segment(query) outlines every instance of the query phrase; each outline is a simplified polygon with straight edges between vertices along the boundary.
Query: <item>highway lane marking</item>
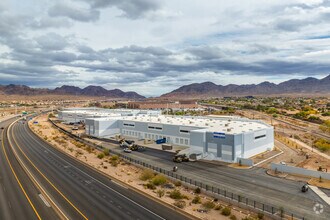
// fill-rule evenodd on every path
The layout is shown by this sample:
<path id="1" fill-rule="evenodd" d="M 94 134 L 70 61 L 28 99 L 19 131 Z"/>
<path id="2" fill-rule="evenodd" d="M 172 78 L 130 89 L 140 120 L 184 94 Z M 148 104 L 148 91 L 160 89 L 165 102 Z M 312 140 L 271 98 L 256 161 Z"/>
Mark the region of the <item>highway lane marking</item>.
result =
<path id="1" fill-rule="evenodd" d="M 48 200 L 47 202 L 46 200 L 42 194 L 39 194 L 39 196 L 43 202 L 44 202 L 47 207 L 51 207 L 49 203 L 48 204 Z"/>
<path id="2" fill-rule="evenodd" d="M 119 186 L 123 188 L 128 189 L 128 188 L 117 182 L 113 180 L 110 181 L 112 182 Z"/>
<path id="3" fill-rule="evenodd" d="M 88 218 L 72 203 L 57 187 L 42 173 L 30 159 L 23 151 L 19 145 L 18 145 L 14 134 L 12 130 L 11 130 L 12 136 L 14 141 L 16 145 L 24 156 L 30 163 L 38 172 L 57 192 L 78 212 L 84 219 L 88 220 Z M 11 129 L 11 124 L 12 125 L 11 123 L 10 127 Z"/>
<path id="4" fill-rule="evenodd" d="M 95 178 L 91 176 L 77 167 L 75 166 L 71 163 L 62 158 L 57 155 L 51 150 L 49 152 L 64 162 L 71 165 L 72 167 L 89 177 L 105 187 L 117 194 L 121 196 L 127 200 L 141 208 L 150 213 L 154 215 L 160 219 L 165 220 L 167 220 L 166 219 L 153 212 L 145 207 L 141 205 L 124 195 L 108 186 Z M 46 149 L 46 147 L 41 144 L 39 144 L 41 143 L 27 131 L 26 132 L 27 134 L 43 148 Z M 57 149 L 52 148 L 55 150 Z M 82 165 L 84 166 L 83 163 Z M 80 161 L 79 163 L 81 163 Z M 25 129 L 26 131 L 26 128 Z"/>
<path id="5" fill-rule="evenodd" d="M 64 218 L 64 219 L 68 220 L 68 218 L 63 212 L 51 198 L 47 193 L 46 191 L 35 178 L 33 175 L 26 166 L 25 164 L 18 155 L 15 149 L 13 148 L 12 148 L 14 155 L 30 178 L 40 190 L 44 193 L 54 206 L 60 213 Z M 9 144 L 12 145 L 12 143 L 10 139 L 8 139 Z M 14 122 L 9 126 L 9 128 L 11 127 Z M 9 133 L 8 129 L 7 132 L 8 133 Z M 48 201 L 47 203 L 49 204 Z"/>
<path id="6" fill-rule="evenodd" d="M 41 218 L 39 214 L 36 209 L 31 200 L 27 194 L 18 177 L 12 166 L 12 165 L 5 150 L 4 143 L 4 135 L 2 132 L 2 148 L 4 152 L 5 157 L 15 178 L 19 185 L 23 193 L 28 201 L 34 212 L 39 220 L 41 220 Z"/>

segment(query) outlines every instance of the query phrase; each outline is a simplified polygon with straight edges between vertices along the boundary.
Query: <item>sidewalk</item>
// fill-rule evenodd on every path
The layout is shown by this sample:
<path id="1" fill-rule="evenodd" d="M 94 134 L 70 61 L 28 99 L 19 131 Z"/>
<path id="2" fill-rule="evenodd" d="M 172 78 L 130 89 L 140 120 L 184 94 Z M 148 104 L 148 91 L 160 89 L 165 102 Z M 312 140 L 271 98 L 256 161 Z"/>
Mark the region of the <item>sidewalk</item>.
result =
<path id="1" fill-rule="evenodd" d="M 329 205 L 330 205 L 330 197 L 329 197 L 322 191 L 317 187 L 315 186 L 310 185 L 309 187 L 323 200 Z"/>

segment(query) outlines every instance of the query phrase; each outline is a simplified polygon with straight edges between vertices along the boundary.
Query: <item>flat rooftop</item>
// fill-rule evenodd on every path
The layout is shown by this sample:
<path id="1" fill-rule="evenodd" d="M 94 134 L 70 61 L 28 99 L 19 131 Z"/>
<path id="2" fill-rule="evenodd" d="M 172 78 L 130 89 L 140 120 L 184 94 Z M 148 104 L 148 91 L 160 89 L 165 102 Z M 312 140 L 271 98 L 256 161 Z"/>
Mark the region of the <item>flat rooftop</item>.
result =
<path id="1" fill-rule="evenodd" d="M 160 115 L 156 116 L 142 115 L 135 116 L 126 116 L 102 118 L 94 118 L 94 120 L 101 121 L 105 121 L 118 120 L 150 123 L 157 124 L 166 124 L 182 126 L 189 127 L 193 127 L 197 129 L 195 130 L 204 129 L 213 132 L 223 132 L 229 134 L 238 134 L 240 133 L 256 131 L 271 127 L 271 126 L 263 122 L 255 120 L 250 120 L 245 118 L 233 117 L 202 117 L 180 116 L 174 116 Z"/>

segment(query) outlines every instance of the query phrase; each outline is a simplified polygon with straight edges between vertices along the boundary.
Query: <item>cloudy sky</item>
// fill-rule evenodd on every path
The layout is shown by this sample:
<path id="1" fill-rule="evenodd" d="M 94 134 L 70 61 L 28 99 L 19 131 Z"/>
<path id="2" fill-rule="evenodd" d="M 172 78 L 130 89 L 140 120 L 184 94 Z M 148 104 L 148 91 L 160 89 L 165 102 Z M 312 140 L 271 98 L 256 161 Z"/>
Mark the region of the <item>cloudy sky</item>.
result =
<path id="1" fill-rule="evenodd" d="M 45 87 L 52 88 L 63 85 L 74 85 L 82 87 L 89 85 L 100 85 L 108 89 L 119 88 L 125 91 L 133 90 L 147 96 L 153 96 L 168 92 L 180 86 L 191 83 L 209 81 L 224 85 L 231 83 L 240 84 L 258 83 L 266 80 L 277 83 L 292 78 L 304 78 L 310 76 L 321 78 L 330 73 L 330 0 L 238 0 L 232 1 L 220 0 L 63 0 L 0 0 L 0 84 L 23 84 L 35 87 Z"/>

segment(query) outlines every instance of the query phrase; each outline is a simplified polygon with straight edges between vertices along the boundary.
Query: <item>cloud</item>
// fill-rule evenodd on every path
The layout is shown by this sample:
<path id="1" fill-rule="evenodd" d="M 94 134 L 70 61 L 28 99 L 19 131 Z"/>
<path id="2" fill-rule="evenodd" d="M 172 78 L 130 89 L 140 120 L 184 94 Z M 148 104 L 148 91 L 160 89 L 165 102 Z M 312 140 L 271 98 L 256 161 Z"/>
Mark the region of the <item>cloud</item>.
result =
<path id="1" fill-rule="evenodd" d="M 318 1 L 308 2 L 300 0 L 256 2 L 252 6 L 242 0 L 234 1 L 222 1 L 219 9 L 219 0 L 209 0 L 207 5 L 202 1 L 184 1 L 180 4 L 174 0 L 163 1 L 153 0 L 70 0 L 66 1 L 58 0 L 43 4 L 33 5 L 27 0 L 26 7 L 10 8 L 8 3 L 0 4 L 0 84 L 12 83 L 46 87 L 52 87 L 70 83 L 79 86 L 86 86 L 90 84 L 100 85 L 110 88 L 116 87 L 126 90 L 135 90 L 146 95 L 158 95 L 185 84 L 207 81 L 213 81 L 218 84 L 229 83 L 255 83 L 266 80 L 279 82 L 291 77 L 322 76 L 329 74 L 330 64 L 328 57 L 330 49 L 328 41 L 330 30 L 328 25 L 330 9 L 329 1 Z"/>
<path id="2" fill-rule="evenodd" d="M 38 37 L 36 40 L 38 44 L 42 50 L 62 50 L 66 48 L 69 44 L 67 39 L 55 33 L 46 33 L 48 34 Z"/>
<path id="3" fill-rule="evenodd" d="M 98 10 L 73 6 L 71 6 L 61 3 L 57 4 L 56 3 L 53 7 L 49 8 L 48 13 L 50 16 L 59 17 L 67 17 L 73 20 L 79 21 L 82 22 L 92 22 L 98 20 L 100 16 L 100 11 Z"/>
<path id="4" fill-rule="evenodd" d="M 115 7 L 123 11 L 123 16 L 132 19 L 137 19 L 142 17 L 148 13 L 148 12 L 155 11 L 159 9 L 161 5 L 159 0 L 81 0 L 90 4 L 92 8 L 99 9 L 107 7 Z"/>

